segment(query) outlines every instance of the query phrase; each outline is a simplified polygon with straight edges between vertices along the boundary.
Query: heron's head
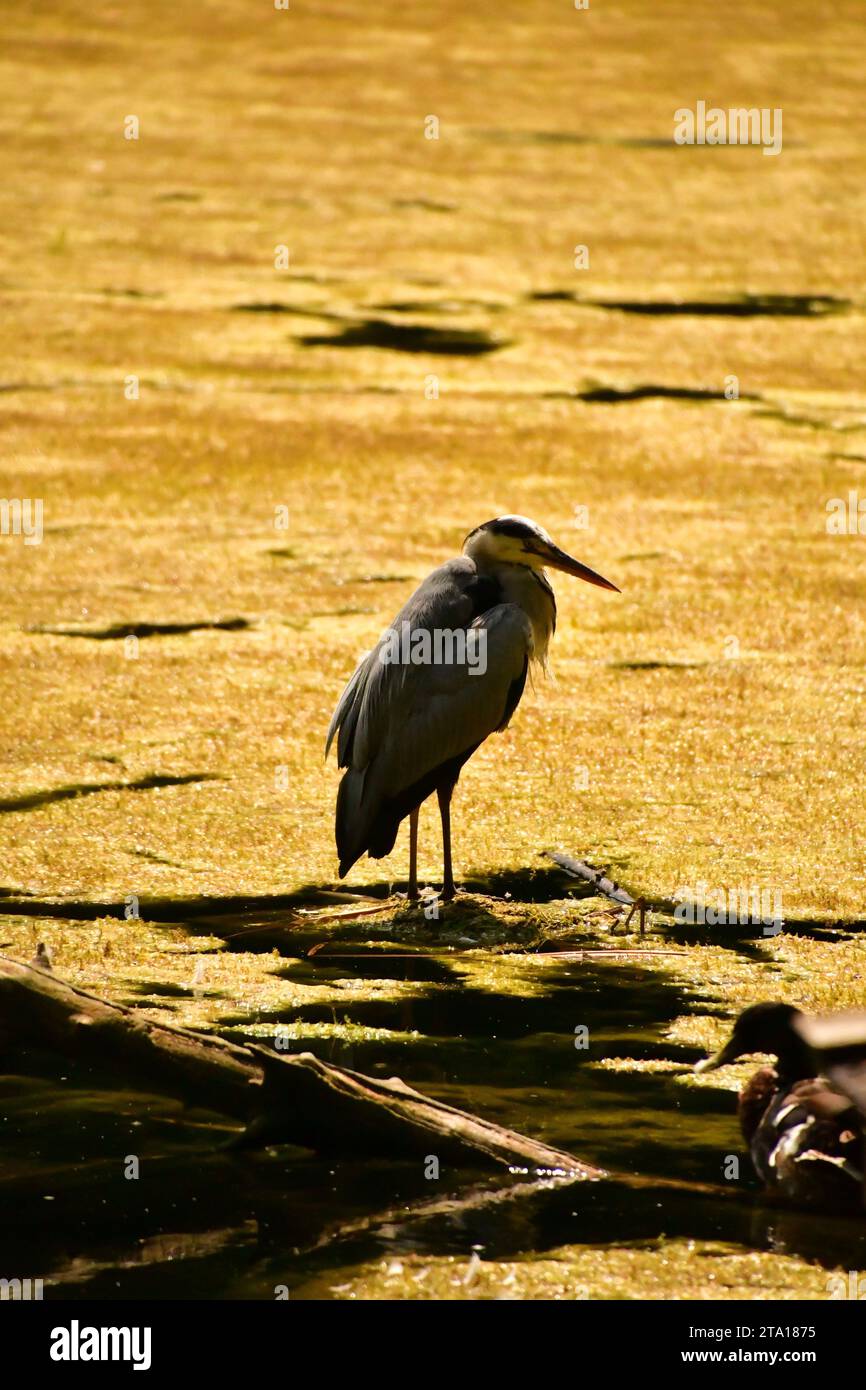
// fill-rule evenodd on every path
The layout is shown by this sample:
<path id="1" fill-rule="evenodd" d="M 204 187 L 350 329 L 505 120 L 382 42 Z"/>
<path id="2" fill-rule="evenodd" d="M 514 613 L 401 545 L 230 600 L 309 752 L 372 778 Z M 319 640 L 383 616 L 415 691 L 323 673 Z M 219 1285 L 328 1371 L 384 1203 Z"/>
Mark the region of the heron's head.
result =
<path id="1" fill-rule="evenodd" d="M 525 566 L 535 570 L 554 568 L 606 589 L 621 592 L 615 585 L 558 547 L 544 528 L 528 518 L 516 515 L 507 515 L 489 521 L 478 527 L 469 534 L 464 542 L 463 553 L 472 559 L 486 566 L 509 564 Z"/>
<path id="2" fill-rule="evenodd" d="M 779 1058 L 780 1069 L 791 1070 L 793 1065 L 807 1061 L 809 1051 L 791 1026 L 801 1013 L 793 1006 L 779 1002 L 763 1002 L 748 1007 L 739 1015 L 730 1038 L 716 1054 L 696 1064 L 695 1071 L 702 1072 L 713 1070 L 755 1053 L 770 1055 Z M 808 1065 L 798 1068 L 807 1076 L 811 1070 Z"/>

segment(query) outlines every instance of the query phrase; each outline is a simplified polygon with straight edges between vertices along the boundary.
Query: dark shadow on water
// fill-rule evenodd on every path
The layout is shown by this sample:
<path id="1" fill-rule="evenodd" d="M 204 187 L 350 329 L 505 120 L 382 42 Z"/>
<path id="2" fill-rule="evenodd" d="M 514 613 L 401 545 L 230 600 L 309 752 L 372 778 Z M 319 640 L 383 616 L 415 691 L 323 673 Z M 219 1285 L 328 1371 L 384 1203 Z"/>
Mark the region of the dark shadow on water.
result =
<path id="1" fill-rule="evenodd" d="M 447 299 L 427 300 L 419 299 L 379 303 L 374 306 L 378 310 L 395 313 L 448 314 L 459 314 L 474 309 L 480 309 L 490 312 L 498 312 L 509 306 L 500 302 L 465 299 Z"/>
<path id="2" fill-rule="evenodd" d="M 634 671 L 641 670 L 691 670 L 704 668 L 712 663 L 708 661 L 693 662 L 683 661 L 672 661 L 657 659 L 647 659 L 643 660 L 625 660 L 605 663 L 609 669 Z"/>
<path id="3" fill-rule="evenodd" d="M 591 1038 L 606 1038 L 615 1024 L 615 1036 L 629 1039 L 627 1056 L 670 1057 L 678 1049 L 651 1042 L 659 1030 L 689 1009 L 683 986 L 673 984 L 658 972 L 636 965 L 559 962 L 536 964 L 531 972 L 538 982 L 535 993 L 502 994 L 471 987 L 461 975 L 459 954 L 454 956 L 444 980 L 433 981 L 453 988 L 433 989 L 402 1001 L 348 998 L 335 1009 L 341 1018 L 365 1028 L 395 1028 L 418 1033 L 438 1048 L 442 1040 L 478 1040 L 495 1055 L 509 1042 L 525 1043 L 539 1035 L 560 1036 L 567 1043 L 564 1060 L 570 1072 L 583 1055 L 575 1051 L 575 1026 L 587 1026 Z M 271 1016 L 277 1021 L 314 1024 L 333 1021 L 335 1007 L 313 1003 Z M 243 1028 L 244 1015 L 223 1017 L 224 1028 Z M 356 962 L 348 958 L 343 964 L 343 977 L 353 976 Z M 438 957 L 433 963 L 443 970 L 444 962 Z M 688 1059 L 697 1061 L 700 1055 L 696 1050 Z"/>
<path id="4" fill-rule="evenodd" d="M 186 926 L 199 935 L 205 929 L 222 938 L 230 949 L 253 951 L 276 950 L 288 957 L 305 956 L 311 947 L 325 941 L 330 949 L 347 942 L 399 944 L 402 926 L 415 949 L 435 948 L 440 924 L 425 921 L 422 907 L 409 908 L 390 895 L 391 885 L 379 880 L 347 889 L 336 883 L 310 883 L 286 894 L 170 897 L 139 897 L 140 916 L 149 922 Z M 518 903 L 578 902 L 594 896 L 594 885 L 576 880 L 551 863 L 495 873 L 465 875 L 460 886 L 466 896 L 441 907 L 441 926 L 449 929 L 467 920 L 481 945 L 486 925 L 502 933 L 503 923 L 482 901 L 485 897 Z M 647 898 L 647 906 L 656 912 L 656 923 L 639 944 L 655 949 L 667 944 L 714 944 L 742 950 L 756 960 L 755 947 L 767 938 L 760 924 L 690 925 L 674 921 L 672 904 Z M 126 900 L 52 900 L 36 898 L 13 889 L 0 889 L 1 914 L 70 921 L 94 921 L 104 917 L 127 918 Z M 175 777 L 156 775 L 133 782 L 94 783 L 58 788 L 0 802 L 0 812 L 22 810 L 81 795 L 105 791 L 140 790 L 219 779 L 203 773 Z M 866 930 L 866 918 L 846 920 L 786 919 L 785 933 L 831 940 Z M 640 885 L 628 879 L 628 861 L 607 858 L 602 866 L 637 897 Z M 543 942 L 541 933 L 528 933 L 523 950 L 562 949 L 567 941 Z M 622 925 L 610 931 L 610 946 L 622 945 Z M 574 922 L 574 944 L 581 945 L 581 923 Z M 377 903 L 389 920 L 383 924 L 375 921 Z M 366 914 L 339 922 L 339 916 L 355 912 Z M 395 910 L 408 915 L 393 921 Z"/>
<path id="5" fill-rule="evenodd" d="M 553 301 L 570 302 L 579 306 L 646 316 L 685 316 L 751 318 L 758 317 L 784 317 L 813 318 L 846 312 L 853 307 L 850 300 L 827 294 L 762 294 L 744 293 L 724 299 L 708 300 L 600 300 L 588 299 L 568 290 L 536 291 L 528 297 L 534 301 Z"/>
<path id="6" fill-rule="evenodd" d="M 541 1255 L 567 1244 L 612 1245 L 624 1248 L 643 1245 L 653 1246 L 660 1238 L 717 1242 L 804 1256 L 829 1269 L 839 1265 L 860 1268 L 866 1253 L 866 1225 L 859 1230 L 840 1218 L 763 1206 L 758 1199 L 739 1193 L 691 1190 L 649 1183 L 638 1185 L 613 1179 L 605 1182 L 577 1184 L 525 1194 L 518 1199 L 481 1203 L 452 1212 L 431 1207 L 428 1213 L 420 1210 L 401 1221 L 399 1212 L 389 1213 L 380 1224 L 339 1235 L 329 1246 L 301 1257 L 308 1268 L 324 1270 L 384 1256 L 396 1257 L 419 1250 L 467 1257 L 476 1250 L 483 1260 L 509 1260 L 529 1250 Z"/>
<path id="7" fill-rule="evenodd" d="M 313 318 L 326 321 L 345 322 L 345 316 L 328 310 L 320 306 L 314 307 L 289 303 L 282 301 L 262 301 L 241 303 L 230 306 L 230 312 L 239 312 L 278 315 L 283 314 L 298 317 Z"/>
<path id="8" fill-rule="evenodd" d="M 240 631 L 252 628 L 255 624 L 242 616 L 218 620 L 205 620 L 182 623 L 158 623 L 142 622 L 120 623 L 99 628 L 37 626 L 26 629 L 30 633 L 62 636 L 100 641 L 122 640 L 130 636 L 144 639 L 156 636 L 181 635 L 201 631 Z"/>
<path id="9" fill-rule="evenodd" d="M 395 324 L 381 319 L 368 319 L 345 327 L 338 335 L 304 335 L 299 340 L 304 346 L 313 347 L 322 346 L 344 348 L 371 347 L 401 352 L 472 356 L 484 354 L 498 350 L 508 345 L 504 340 L 499 340 L 480 330 L 436 327 L 418 324 Z"/>
<path id="10" fill-rule="evenodd" d="M 216 774 L 191 773 L 182 775 L 155 774 L 131 781 L 72 784 L 10 798 L 0 801 L 0 814 L 27 811 L 58 802 L 110 791 L 141 791 L 221 780 Z M 54 905 L 54 911 L 48 911 L 50 905 L 26 898 L 11 910 L 24 915 L 70 917 L 74 919 L 94 920 L 102 914 L 99 903 L 85 904 Z M 116 915 L 124 916 L 124 904 L 116 904 Z"/>
<path id="11" fill-rule="evenodd" d="M 671 138 L 605 135 L 606 136 L 577 132 L 561 131 L 508 129 L 494 128 L 477 130 L 472 133 L 477 137 L 498 142 L 610 147 L 643 150 L 661 150 L 676 151 L 680 149 Z"/>
<path id="12" fill-rule="evenodd" d="M 419 197 L 417 198 L 400 198 L 391 200 L 391 205 L 396 208 L 429 211 L 439 213 L 450 213 L 458 210 L 458 205 L 454 203 L 445 203 Z"/>
<path id="13" fill-rule="evenodd" d="M 676 386 L 669 386 L 661 384 L 647 383 L 623 388 L 610 385 L 598 385 L 571 392 L 545 394 L 559 398 L 571 398 L 589 404 L 618 404 L 650 399 L 666 399 L 699 402 L 730 402 L 723 389 Z M 737 399 L 743 400 L 762 401 L 763 397 L 756 393 L 740 392 Z"/>
<path id="14" fill-rule="evenodd" d="M 659 383 L 641 383 L 631 386 L 621 386 L 599 383 L 573 390 L 567 389 L 550 390 L 539 393 L 542 399 L 579 401 L 585 404 L 605 404 L 612 405 L 658 399 L 699 403 L 734 403 L 740 401 L 753 403 L 762 407 L 753 412 L 756 418 L 774 419 L 786 425 L 806 428 L 818 431 L 831 430 L 837 433 L 858 432 L 862 427 L 858 420 L 848 425 L 824 418 L 803 415 L 791 409 L 782 402 L 774 402 L 760 393 L 739 391 L 736 397 L 728 397 L 722 389 L 685 386 L 671 386 Z"/>
<path id="15" fill-rule="evenodd" d="M 275 976 L 303 985 L 316 985 L 344 979 L 349 975 L 354 979 L 382 980 L 444 984 L 453 982 L 455 977 L 451 964 L 446 960 L 424 954 L 421 949 L 416 953 L 404 953 L 386 949 L 378 950 L 366 948 L 352 954 L 351 943 L 347 943 L 347 951 L 332 954 L 320 953 L 309 959 L 302 959 L 282 969 L 273 972 Z"/>
<path id="16" fill-rule="evenodd" d="M 237 926 L 242 929 L 251 919 L 264 914 L 282 919 L 286 930 L 295 926 L 292 913 L 314 910 L 339 912 L 370 907 L 381 901 L 383 911 L 394 908 L 394 900 L 390 895 L 390 885 L 380 880 L 345 888 L 336 883 L 309 883 L 285 894 L 172 897 L 140 896 L 141 915 L 153 922 L 179 924 L 209 919 L 237 918 Z M 465 891 L 524 902 L 546 902 L 569 896 L 586 896 L 581 886 L 554 867 L 544 866 L 464 878 L 460 885 Z M 23 915 L 61 918 L 71 920 L 95 920 L 104 916 L 125 916 L 126 902 L 118 900 L 70 900 L 60 903 L 29 897 L 8 889 L 6 910 Z M 86 790 L 140 789 L 138 783 L 84 784 Z M 180 784 L 186 778 L 162 779 L 143 779 L 141 786 Z M 0 804 L 0 809 L 26 809 L 16 800 Z M 68 796 L 79 794 L 79 788 L 61 789 Z M 54 793 L 35 793 L 40 798 L 54 799 Z M 208 774 L 193 774 L 191 780 Z"/>
<path id="17" fill-rule="evenodd" d="M 220 999 L 229 997 L 224 990 L 216 990 L 203 985 L 194 985 L 184 986 L 170 981 L 137 979 L 130 981 L 125 981 L 123 993 L 163 999 L 188 999 L 195 998 Z M 135 1007 L 135 1001 L 128 998 L 125 1001 L 127 1007 Z M 148 1007 L 147 1000 L 142 998 L 142 1007 Z"/>

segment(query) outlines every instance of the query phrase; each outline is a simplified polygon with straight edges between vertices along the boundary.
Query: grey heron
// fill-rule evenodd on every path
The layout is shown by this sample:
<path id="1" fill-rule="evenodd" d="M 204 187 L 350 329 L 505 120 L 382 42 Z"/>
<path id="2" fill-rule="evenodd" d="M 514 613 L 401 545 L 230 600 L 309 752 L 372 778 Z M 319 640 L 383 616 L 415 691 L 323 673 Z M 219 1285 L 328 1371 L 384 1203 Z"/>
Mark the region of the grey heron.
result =
<path id="1" fill-rule="evenodd" d="M 435 790 L 442 821 L 444 867 L 443 900 L 455 896 L 451 854 L 450 803 L 462 766 L 491 733 L 505 729 L 520 702 L 530 664 L 546 667 L 547 648 L 556 625 L 556 601 L 544 568 L 554 568 L 616 593 L 619 588 L 559 548 L 543 528 L 523 516 L 505 515 L 482 524 L 467 535 L 462 554 L 434 570 L 415 591 L 373 649 L 360 662 L 340 698 L 327 733 L 326 757 L 336 734 L 338 767 L 345 769 L 337 796 L 336 833 L 340 878 L 366 853 L 379 859 L 392 851 L 400 822 L 410 817 L 409 898 L 417 898 L 418 810 Z"/>

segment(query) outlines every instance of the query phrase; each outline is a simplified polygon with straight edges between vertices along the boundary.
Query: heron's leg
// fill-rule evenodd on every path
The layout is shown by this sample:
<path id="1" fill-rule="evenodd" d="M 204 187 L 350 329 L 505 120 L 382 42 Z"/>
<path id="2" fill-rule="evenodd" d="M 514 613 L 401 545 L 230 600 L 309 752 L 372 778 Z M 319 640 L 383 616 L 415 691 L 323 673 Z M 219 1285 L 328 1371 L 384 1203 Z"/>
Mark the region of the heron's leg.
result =
<path id="1" fill-rule="evenodd" d="M 453 792 L 453 784 L 438 787 L 437 792 L 442 825 L 443 843 L 443 874 L 444 878 L 442 896 L 443 900 L 452 900 L 455 895 L 455 889 L 452 866 L 450 820 L 450 803 Z"/>
<path id="2" fill-rule="evenodd" d="M 410 859 L 408 896 L 410 900 L 417 900 L 419 896 L 417 878 L 417 859 L 418 837 L 419 808 L 416 807 L 410 814 Z"/>

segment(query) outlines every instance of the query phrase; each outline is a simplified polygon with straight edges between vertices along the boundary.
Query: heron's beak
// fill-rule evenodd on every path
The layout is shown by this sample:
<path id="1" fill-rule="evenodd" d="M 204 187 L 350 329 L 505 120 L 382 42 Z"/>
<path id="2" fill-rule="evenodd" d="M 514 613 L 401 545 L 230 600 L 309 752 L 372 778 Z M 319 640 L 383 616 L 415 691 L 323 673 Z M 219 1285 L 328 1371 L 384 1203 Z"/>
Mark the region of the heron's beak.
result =
<path id="1" fill-rule="evenodd" d="M 733 1062 L 741 1055 L 732 1037 L 721 1049 L 711 1056 L 697 1063 L 694 1068 L 694 1073 L 703 1073 L 714 1070 Z"/>
<path id="2" fill-rule="evenodd" d="M 545 565 L 559 570 L 602 588 L 616 592 L 621 592 L 617 586 L 571 556 L 552 543 L 539 541 L 533 548 L 543 560 Z"/>

